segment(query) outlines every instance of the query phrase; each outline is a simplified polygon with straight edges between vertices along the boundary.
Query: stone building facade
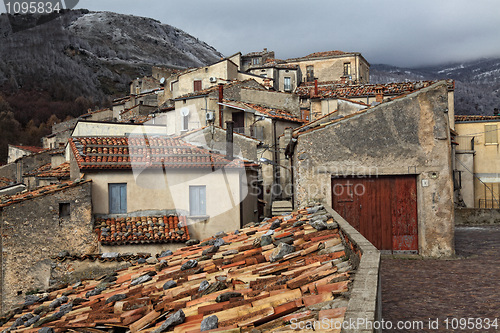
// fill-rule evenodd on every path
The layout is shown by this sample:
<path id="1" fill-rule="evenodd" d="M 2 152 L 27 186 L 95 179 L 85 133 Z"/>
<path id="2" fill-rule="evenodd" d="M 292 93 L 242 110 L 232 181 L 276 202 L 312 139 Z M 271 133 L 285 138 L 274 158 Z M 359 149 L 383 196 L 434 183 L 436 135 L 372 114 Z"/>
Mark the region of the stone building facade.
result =
<path id="1" fill-rule="evenodd" d="M 56 256 L 63 251 L 80 254 L 97 252 L 97 236 L 93 231 L 91 197 L 91 181 L 79 181 L 45 187 L 27 194 L 11 197 L 10 201 L 0 203 L 1 243 L 1 313 L 24 300 L 27 291 L 46 290 L 49 286 L 52 267 L 51 257 Z"/>
<path id="2" fill-rule="evenodd" d="M 345 179 L 351 180 L 351 185 L 369 181 L 374 183 L 385 177 L 391 181 L 410 178 L 415 187 L 411 200 L 415 201 L 416 209 L 415 215 L 417 232 L 412 238 L 420 255 L 433 257 L 448 256 L 454 254 L 454 212 L 450 130 L 448 123 L 448 91 L 446 82 L 439 82 L 429 87 L 388 102 L 322 124 L 316 128 L 304 128 L 293 134 L 298 139 L 293 156 L 294 168 L 294 196 L 297 207 L 303 207 L 309 200 L 321 200 L 338 211 L 350 202 L 354 202 L 352 188 L 345 193 L 345 197 L 338 201 L 340 207 L 335 207 L 333 183 Z M 378 198 L 375 190 L 372 199 L 368 204 L 354 208 L 350 215 L 370 213 L 375 215 L 379 212 L 373 210 L 372 203 L 379 199 L 382 208 L 389 207 L 389 199 Z M 407 212 L 400 209 L 405 202 L 394 201 L 392 215 L 404 216 Z M 400 236 L 394 234 L 397 227 L 406 228 L 406 226 L 392 226 L 394 241 Z M 389 196 L 396 191 L 396 187 L 387 192 Z M 381 230 L 372 230 L 375 234 Z"/>

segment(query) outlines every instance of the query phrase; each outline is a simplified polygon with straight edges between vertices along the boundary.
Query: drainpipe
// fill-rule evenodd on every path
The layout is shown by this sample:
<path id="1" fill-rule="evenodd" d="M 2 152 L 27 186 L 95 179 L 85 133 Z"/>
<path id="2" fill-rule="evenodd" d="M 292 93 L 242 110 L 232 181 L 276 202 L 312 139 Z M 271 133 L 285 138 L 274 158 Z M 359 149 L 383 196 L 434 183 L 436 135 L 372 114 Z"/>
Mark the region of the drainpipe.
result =
<path id="1" fill-rule="evenodd" d="M 234 159 L 233 148 L 233 133 L 234 121 L 226 121 L 226 157 L 229 161 Z"/>
<path id="2" fill-rule="evenodd" d="M 276 119 L 272 119 L 273 125 L 273 144 L 274 148 L 273 165 L 273 169 L 275 185 L 274 186 L 279 188 L 278 197 L 281 198 L 280 180 L 279 159 L 279 149 L 277 139 Z"/>
<path id="3" fill-rule="evenodd" d="M 219 125 L 222 129 L 223 125 L 223 107 L 221 103 L 223 102 L 223 84 L 221 83 L 219 83 L 219 99 L 218 97 L 219 105 Z M 232 134 L 232 131 L 231 132 Z"/>
<path id="4" fill-rule="evenodd" d="M 315 79 L 314 84 L 314 92 L 315 96 L 318 96 L 319 92 L 318 87 L 318 81 L 319 80 Z"/>

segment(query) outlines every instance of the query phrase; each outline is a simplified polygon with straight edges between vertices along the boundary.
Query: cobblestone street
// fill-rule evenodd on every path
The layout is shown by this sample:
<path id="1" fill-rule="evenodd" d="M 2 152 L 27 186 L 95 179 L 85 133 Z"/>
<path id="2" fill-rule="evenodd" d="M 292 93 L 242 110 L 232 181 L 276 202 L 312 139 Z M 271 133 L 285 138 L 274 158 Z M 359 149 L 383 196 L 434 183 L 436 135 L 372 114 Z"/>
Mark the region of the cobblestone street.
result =
<path id="1" fill-rule="evenodd" d="M 381 267 L 383 320 L 392 322 L 395 328 L 397 321 L 423 321 L 424 329 L 412 330 L 406 329 L 402 330 L 392 329 L 383 332 L 500 332 L 500 226 L 469 226 L 456 228 L 456 259 L 445 260 L 397 259 L 387 256 L 383 257 Z M 456 325 L 457 321 L 451 322 L 455 318 L 481 318 L 498 319 L 498 329 L 453 329 L 452 324 Z M 439 319 L 439 329 L 429 329 L 429 318 L 434 320 Z M 447 330 L 444 321 L 449 318 L 449 325 Z"/>

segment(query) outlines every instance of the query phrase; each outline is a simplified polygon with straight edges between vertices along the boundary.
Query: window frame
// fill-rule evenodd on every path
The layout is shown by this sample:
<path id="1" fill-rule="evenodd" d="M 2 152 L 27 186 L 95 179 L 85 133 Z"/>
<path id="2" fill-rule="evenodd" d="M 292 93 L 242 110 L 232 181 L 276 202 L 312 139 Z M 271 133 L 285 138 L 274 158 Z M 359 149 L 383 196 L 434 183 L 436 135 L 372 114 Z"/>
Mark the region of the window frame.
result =
<path id="1" fill-rule="evenodd" d="M 484 125 L 485 139 L 484 144 L 487 145 L 498 145 L 498 128 L 497 124 L 486 124 Z M 494 140 L 491 139 L 495 138 L 494 139 Z"/>
<path id="2" fill-rule="evenodd" d="M 108 183 L 108 208 L 109 214 L 123 214 L 127 213 L 127 183 Z M 116 195 L 115 187 L 119 192 L 119 208 L 115 209 L 113 202 L 115 198 L 112 196 Z"/>
<path id="3" fill-rule="evenodd" d="M 286 91 L 290 91 L 292 90 L 292 86 L 291 81 L 292 83 L 291 77 L 286 76 L 285 78 L 284 76 L 284 90 Z M 288 85 L 287 83 L 288 80 Z"/>
<path id="4" fill-rule="evenodd" d="M 190 216 L 207 216 L 206 193 L 206 185 L 189 185 L 189 210 Z"/>

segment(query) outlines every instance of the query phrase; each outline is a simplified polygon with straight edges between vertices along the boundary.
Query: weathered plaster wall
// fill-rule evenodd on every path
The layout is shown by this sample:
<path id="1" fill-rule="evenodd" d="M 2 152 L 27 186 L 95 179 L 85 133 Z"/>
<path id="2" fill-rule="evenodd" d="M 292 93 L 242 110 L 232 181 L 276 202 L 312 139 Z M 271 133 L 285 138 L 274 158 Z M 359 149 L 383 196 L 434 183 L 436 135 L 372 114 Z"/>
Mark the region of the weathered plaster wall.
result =
<path id="1" fill-rule="evenodd" d="M 461 185 L 462 187 L 460 191 L 461 196 L 464 203 L 468 208 L 474 208 L 475 199 L 474 188 L 474 181 L 475 181 L 473 173 L 469 172 L 474 170 L 474 152 L 471 151 L 467 152 L 461 151 L 457 151 L 455 156 L 457 160 L 455 165 L 458 171 L 462 171 L 461 176 Z"/>
<path id="2" fill-rule="evenodd" d="M 51 158 L 50 151 L 45 151 L 43 152 L 23 157 L 12 163 L 10 163 L 0 167 L 0 177 L 5 177 L 22 183 L 22 177 L 24 173 L 32 170 L 46 164 L 51 162 Z"/>
<path id="3" fill-rule="evenodd" d="M 244 102 L 255 104 L 288 111 L 289 112 L 298 117 L 300 116 L 299 99 L 298 95 L 287 93 L 275 92 L 251 89 L 247 89 L 243 88 L 241 91 L 241 101 Z"/>
<path id="4" fill-rule="evenodd" d="M 206 216 L 200 217 L 188 217 L 188 223 L 192 225 L 189 230 L 193 238 L 204 238 L 209 237 L 221 230 L 232 230 L 240 226 L 240 203 L 246 186 L 242 178 L 240 185 L 240 173 L 244 170 L 217 170 L 213 173 L 209 170 L 195 171 L 197 170 L 168 170 L 165 176 L 161 170 L 136 170 L 136 176 L 130 171 L 123 171 L 86 173 L 86 177 L 93 180 L 92 197 L 95 214 L 109 214 L 108 183 L 127 183 L 127 212 L 135 212 L 143 210 L 154 210 L 173 209 L 183 212 L 189 212 L 189 185 L 206 185 Z"/>
<path id="5" fill-rule="evenodd" d="M 91 200 L 91 183 L 85 183 L 78 186 L 1 208 L 0 216 L 2 240 L 2 312 L 17 303 L 23 300 L 27 291 L 39 289 L 40 290 L 46 289 L 49 285 L 52 263 L 50 257 L 54 256 L 65 250 L 75 254 L 97 253 L 97 238 L 93 230 Z M 59 218 L 59 203 L 70 203 L 70 217 Z"/>
<path id="6" fill-rule="evenodd" d="M 402 98 L 373 107 L 360 114 L 327 126 L 321 129 L 300 135 L 294 156 L 295 168 L 296 205 L 301 208 L 310 201 L 321 201 L 331 206 L 331 176 L 336 175 L 346 175 L 363 176 L 417 174 L 419 243 L 420 253 L 425 256 L 439 256 L 454 254 L 454 232 L 453 221 L 454 217 L 453 190 L 451 163 L 451 149 L 447 119 L 448 96 L 446 83 L 438 83 L 430 87 Z M 423 180 L 428 181 L 428 186 L 421 185 Z"/>
<path id="7" fill-rule="evenodd" d="M 483 225 L 496 224 L 500 225 L 500 209 L 489 209 L 467 208 L 457 208 L 455 211 L 455 225 Z"/>

